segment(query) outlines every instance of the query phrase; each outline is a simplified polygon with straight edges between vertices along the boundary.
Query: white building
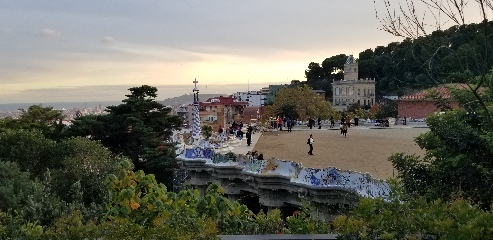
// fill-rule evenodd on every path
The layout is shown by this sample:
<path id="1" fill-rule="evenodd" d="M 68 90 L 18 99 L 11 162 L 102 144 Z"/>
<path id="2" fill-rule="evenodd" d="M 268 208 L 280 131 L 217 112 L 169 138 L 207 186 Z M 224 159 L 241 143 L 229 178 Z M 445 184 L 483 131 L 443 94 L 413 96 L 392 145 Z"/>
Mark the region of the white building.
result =
<path id="1" fill-rule="evenodd" d="M 265 93 L 261 91 L 250 91 L 246 92 L 237 92 L 233 94 L 233 96 L 237 101 L 241 101 L 248 102 L 248 106 L 264 106 L 265 104 L 266 97 L 266 93 Z"/>
<path id="2" fill-rule="evenodd" d="M 372 106 L 375 102 L 375 79 L 358 79 L 358 65 L 351 54 L 344 65 L 344 79 L 339 81 L 334 80 L 332 84 L 333 96 L 333 108 L 339 111 L 344 111 L 348 109 L 352 104 L 358 103 L 362 106 Z"/>

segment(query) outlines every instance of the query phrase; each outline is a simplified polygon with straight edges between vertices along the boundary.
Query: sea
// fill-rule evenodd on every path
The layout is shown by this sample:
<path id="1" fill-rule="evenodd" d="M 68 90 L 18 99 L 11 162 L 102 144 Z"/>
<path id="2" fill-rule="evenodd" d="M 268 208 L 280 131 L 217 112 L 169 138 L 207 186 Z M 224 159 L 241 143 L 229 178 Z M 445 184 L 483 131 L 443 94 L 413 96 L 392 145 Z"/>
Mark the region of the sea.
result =
<path id="1" fill-rule="evenodd" d="M 16 103 L 0 104 L 0 112 L 14 112 L 20 109 L 27 109 L 33 105 L 41 105 L 42 107 L 46 107 L 50 106 L 58 110 L 67 109 L 65 110 L 74 109 L 82 109 L 84 108 L 89 109 L 93 109 L 99 107 L 104 108 L 108 106 L 117 105 L 121 104 L 121 101 L 103 101 L 99 102 L 57 102 L 35 103 Z"/>

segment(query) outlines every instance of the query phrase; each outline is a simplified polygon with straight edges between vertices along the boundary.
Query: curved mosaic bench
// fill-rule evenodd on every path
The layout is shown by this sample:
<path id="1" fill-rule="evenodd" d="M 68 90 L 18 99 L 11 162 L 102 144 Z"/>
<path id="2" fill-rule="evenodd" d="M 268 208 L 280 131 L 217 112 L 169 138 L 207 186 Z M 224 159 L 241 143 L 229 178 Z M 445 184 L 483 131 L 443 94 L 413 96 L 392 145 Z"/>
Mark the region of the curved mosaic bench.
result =
<path id="1" fill-rule="evenodd" d="M 177 158 L 184 161 L 195 161 L 200 160 L 205 161 L 205 164 L 211 167 L 233 166 L 241 169 L 242 172 L 255 175 L 264 176 L 270 176 L 275 175 L 289 178 L 291 183 L 318 188 L 322 188 L 341 189 L 355 192 L 362 197 L 378 198 L 377 197 L 387 198 L 390 193 L 390 188 L 387 181 L 372 178 L 370 174 L 341 170 L 334 167 L 328 167 L 324 169 L 307 168 L 303 167 L 301 163 L 276 159 L 263 160 L 253 159 L 252 157 L 243 155 L 236 155 L 232 153 L 224 154 L 216 153 L 211 149 L 205 149 L 198 147 L 185 149 L 184 153 Z"/>

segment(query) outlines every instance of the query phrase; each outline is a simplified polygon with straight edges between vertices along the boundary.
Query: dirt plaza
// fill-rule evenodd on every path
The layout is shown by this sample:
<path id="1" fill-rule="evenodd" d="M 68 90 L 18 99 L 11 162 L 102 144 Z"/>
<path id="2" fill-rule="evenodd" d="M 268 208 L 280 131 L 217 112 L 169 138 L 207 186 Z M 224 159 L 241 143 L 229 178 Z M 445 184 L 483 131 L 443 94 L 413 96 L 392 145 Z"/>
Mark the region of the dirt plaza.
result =
<path id="1" fill-rule="evenodd" d="M 272 132 L 263 132 L 253 150 L 263 153 L 265 160 L 274 157 L 278 159 L 299 162 L 305 167 L 318 168 L 325 168 L 331 166 L 344 170 L 350 170 L 360 172 L 369 172 L 374 178 L 385 179 L 398 175 L 388 158 L 393 154 L 401 152 L 423 156 L 425 152 L 414 142 L 414 138 L 425 132 L 430 130 L 427 128 L 386 128 L 378 129 L 370 128 L 354 127 L 348 129 L 348 133 L 346 139 L 341 135 L 339 130 L 317 129 L 295 130 L 291 132 L 284 131 Z M 313 155 L 308 155 L 309 146 L 306 143 L 310 134 L 313 134 L 314 142 L 314 148 Z"/>

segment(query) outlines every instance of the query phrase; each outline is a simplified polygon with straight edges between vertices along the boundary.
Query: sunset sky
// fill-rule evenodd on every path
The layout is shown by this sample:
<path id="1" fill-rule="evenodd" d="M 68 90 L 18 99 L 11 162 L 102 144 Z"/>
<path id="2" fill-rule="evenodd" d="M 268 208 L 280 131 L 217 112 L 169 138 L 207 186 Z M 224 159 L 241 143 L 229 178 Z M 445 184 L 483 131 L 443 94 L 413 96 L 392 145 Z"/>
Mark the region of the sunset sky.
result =
<path id="1" fill-rule="evenodd" d="M 270 84 L 289 83 L 291 79 L 305 80 L 304 71 L 310 62 L 322 62 L 325 58 L 338 54 L 356 54 L 366 49 L 402 40 L 378 29 L 379 24 L 375 16 L 375 2 L 368 0 L 311 0 L 307 1 L 281 0 L 182 0 L 178 1 L 160 0 L 149 1 L 107 0 L 66 1 L 62 0 L 0 0 L 0 103 L 34 103 L 64 101 L 104 101 L 124 99 L 128 88 L 145 84 L 158 87 L 159 100 L 192 92 L 194 77 L 198 80 L 201 93 L 232 93 L 238 91 L 257 90 Z"/>

